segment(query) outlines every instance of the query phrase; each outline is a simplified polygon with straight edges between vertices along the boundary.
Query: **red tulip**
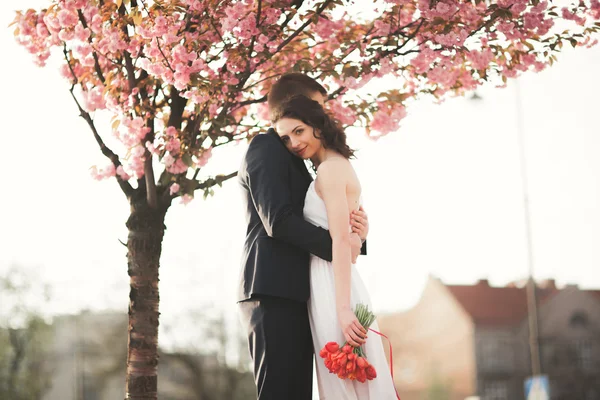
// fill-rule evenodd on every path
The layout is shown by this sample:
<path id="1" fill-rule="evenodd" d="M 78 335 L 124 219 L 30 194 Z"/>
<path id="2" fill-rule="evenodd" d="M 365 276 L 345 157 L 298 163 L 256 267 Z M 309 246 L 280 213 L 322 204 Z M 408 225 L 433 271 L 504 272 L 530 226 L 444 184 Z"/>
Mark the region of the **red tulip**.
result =
<path id="1" fill-rule="evenodd" d="M 367 376 L 365 370 L 361 368 L 357 368 L 356 374 L 356 378 L 359 382 L 363 383 L 367 380 Z"/>
<path id="2" fill-rule="evenodd" d="M 328 352 L 332 353 L 336 353 L 339 349 L 339 345 L 335 342 L 328 342 L 325 346 Z"/>
<path id="3" fill-rule="evenodd" d="M 357 366 L 362 369 L 365 369 L 368 365 L 367 361 L 362 357 L 358 356 L 356 360 Z"/>
<path id="4" fill-rule="evenodd" d="M 365 370 L 367 377 L 367 379 L 371 380 L 377 377 L 377 373 L 375 369 L 372 365 L 369 365 Z"/>
<path id="5" fill-rule="evenodd" d="M 348 361 L 346 365 L 346 371 L 349 372 L 354 372 L 354 371 L 356 368 L 356 363 L 353 361 Z"/>
<path id="6" fill-rule="evenodd" d="M 321 358 L 326 358 L 330 354 L 326 347 L 322 348 L 324 349 L 321 349 L 319 354 Z"/>

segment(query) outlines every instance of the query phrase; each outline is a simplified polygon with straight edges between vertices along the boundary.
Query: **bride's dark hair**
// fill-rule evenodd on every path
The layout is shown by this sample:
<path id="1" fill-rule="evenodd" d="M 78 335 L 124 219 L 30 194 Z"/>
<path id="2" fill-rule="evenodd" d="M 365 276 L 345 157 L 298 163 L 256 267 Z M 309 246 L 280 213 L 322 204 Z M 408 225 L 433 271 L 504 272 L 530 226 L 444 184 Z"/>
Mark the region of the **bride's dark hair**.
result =
<path id="1" fill-rule="evenodd" d="M 291 118 L 300 120 L 304 123 L 320 131 L 320 135 L 318 137 L 315 131 L 314 134 L 315 138 L 320 139 L 324 147 L 335 151 L 344 157 L 348 159 L 354 156 L 354 151 L 346 144 L 346 134 L 337 121 L 332 118 L 319 103 L 303 95 L 296 95 L 283 102 L 275 111 L 272 115 L 272 122 L 273 124 L 283 118 Z"/>

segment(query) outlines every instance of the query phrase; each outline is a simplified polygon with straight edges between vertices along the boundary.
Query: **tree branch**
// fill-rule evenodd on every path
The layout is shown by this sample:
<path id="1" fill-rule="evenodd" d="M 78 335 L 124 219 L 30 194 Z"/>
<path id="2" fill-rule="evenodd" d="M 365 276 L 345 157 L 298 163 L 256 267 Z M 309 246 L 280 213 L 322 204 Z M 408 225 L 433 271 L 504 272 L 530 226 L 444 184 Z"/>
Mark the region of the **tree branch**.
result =
<path id="1" fill-rule="evenodd" d="M 109 158 L 115 167 L 116 168 L 122 165 L 117 155 L 105 145 L 96 128 L 92 118 L 91 118 L 90 114 L 83 109 L 74 93 L 74 89 L 78 81 L 78 80 L 68 58 L 68 55 L 65 43 L 63 46 L 63 53 L 73 76 L 74 81 L 70 89 L 70 93 L 78 108 L 81 116 L 87 123 L 91 130 L 96 141 L 100 147 L 101 152 L 108 158 Z M 135 191 L 131 185 L 118 174 L 115 175 L 115 176 L 119 185 L 126 196 L 129 200 L 131 198 Z"/>
<path id="2" fill-rule="evenodd" d="M 152 209 L 156 209 L 158 206 L 158 199 L 156 183 L 154 175 L 154 171 L 152 163 L 153 157 L 152 153 L 145 147 L 144 160 L 144 174 L 146 190 L 146 198 L 148 206 Z M 154 136 L 154 119 L 150 118 L 148 121 L 148 126 L 150 129 L 150 131 L 146 137 L 149 140 L 153 140 Z M 144 139 L 144 144 L 146 141 Z"/>
<path id="3" fill-rule="evenodd" d="M 101 151 L 106 157 L 110 159 L 114 166 L 117 168 L 122 165 L 117 155 L 105 145 L 102 139 L 98 133 L 90 114 L 83 109 L 77 99 L 73 91 L 75 86 L 73 85 L 70 90 L 71 95 L 76 103 L 80 112 L 80 116 L 85 120 L 92 131 L 94 137 L 99 146 Z M 118 174 L 115 175 L 115 176 L 122 190 L 128 199 L 133 195 L 134 191 L 133 187 Z"/>
<path id="4" fill-rule="evenodd" d="M 341 86 L 333 92 L 328 95 L 327 101 L 335 99 L 338 95 L 342 93 L 346 88 L 345 86 Z"/>
<path id="5" fill-rule="evenodd" d="M 172 126 L 178 129 L 180 129 L 183 121 L 182 120 L 184 110 L 188 100 L 184 98 L 179 95 L 179 91 L 174 87 L 171 87 L 171 100 L 169 104 L 171 111 L 167 125 L 167 127 Z"/>
<path id="6" fill-rule="evenodd" d="M 198 182 L 198 185 L 193 189 L 196 190 L 200 189 L 203 190 L 208 189 L 216 185 L 219 185 L 225 181 L 237 176 L 238 172 L 236 171 L 226 175 L 217 175 L 217 176 L 213 178 L 209 178 L 203 182 Z"/>
<path id="7" fill-rule="evenodd" d="M 273 54 L 277 53 L 301 33 L 302 33 L 305 28 L 312 23 L 312 17 L 306 21 L 291 35 L 279 45 Z M 334 0 L 326 0 L 317 10 L 314 15 L 318 17 L 327 7 Z"/>
<path id="8" fill-rule="evenodd" d="M 256 18 L 256 27 L 258 28 L 260 24 L 260 19 L 262 8 L 262 0 L 258 0 L 258 4 Z"/>
<path id="9" fill-rule="evenodd" d="M 102 84 L 105 84 L 105 79 L 101 69 L 97 55 L 95 51 L 92 51 L 92 53 L 94 61 L 94 68 L 96 73 Z M 88 26 L 84 16 L 81 10 L 77 10 L 79 19 L 82 24 L 83 28 L 88 28 Z M 88 43 L 91 45 L 92 44 L 91 35 L 88 39 Z"/>
<path id="10" fill-rule="evenodd" d="M 157 46 L 166 63 L 168 68 L 172 71 L 171 72 L 175 73 L 175 71 L 170 64 L 167 58 L 160 45 L 159 38 L 157 37 L 156 36 Z"/>
<path id="11" fill-rule="evenodd" d="M 238 103 L 238 107 L 235 109 L 249 105 L 258 103 L 262 103 L 266 101 L 268 96 L 266 95 L 264 95 L 264 96 L 257 99 L 243 101 L 243 102 Z"/>

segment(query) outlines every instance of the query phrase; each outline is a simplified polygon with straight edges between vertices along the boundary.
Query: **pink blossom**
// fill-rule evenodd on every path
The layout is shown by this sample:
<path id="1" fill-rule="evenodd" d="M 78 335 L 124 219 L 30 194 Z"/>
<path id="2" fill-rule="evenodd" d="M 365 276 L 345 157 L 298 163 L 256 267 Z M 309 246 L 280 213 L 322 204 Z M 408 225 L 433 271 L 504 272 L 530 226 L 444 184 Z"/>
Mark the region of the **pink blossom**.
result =
<path id="1" fill-rule="evenodd" d="M 52 32 L 56 33 L 61 29 L 61 25 L 55 13 L 46 13 L 43 18 L 43 21 L 50 32 Z"/>
<path id="2" fill-rule="evenodd" d="M 167 153 L 163 156 L 162 161 L 165 165 L 165 166 L 170 167 L 174 164 L 176 160 L 170 153 Z"/>
<path id="3" fill-rule="evenodd" d="M 459 70 L 443 65 L 438 65 L 430 70 L 427 76 L 429 80 L 442 86 L 449 88 L 453 86 L 457 79 L 460 72 Z"/>
<path id="4" fill-rule="evenodd" d="M 563 7 L 561 11 L 562 13 L 562 17 L 568 20 L 570 20 L 574 21 L 578 24 L 580 25 L 584 25 L 585 23 L 585 18 L 578 16 L 575 12 L 571 12 L 568 8 L 564 7 Z"/>
<path id="5" fill-rule="evenodd" d="M 172 138 L 166 142 L 165 149 L 171 153 L 172 154 L 178 154 L 180 150 L 181 146 L 181 144 L 180 140 L 176 138 Z"/>
<path id="6" fill-rule="evenodd" d="M 58 22 L 61 28 L 70 28 L 74 26 L 79 20 L 78 16 L 77 16 L 76 12 L 64 9 L 62 9 L 57 13 Z"/>
<path id="7" fill-rule="evenodd" d="M 435 52 L 429 47 L 426 46 L 422 47 L 420 53 L 416 57 L 411 60 L 411 65 L 415 66 L 415 73 L 421 74 L 429 70 L 432 63 L 436 60 L 437 56 Z"/>
<path id="8" fill-rule="evenodd" d="M 174 163 L 167 167 L 167 171 L 173 174 L 180 174 L 185 172 L 188 170 L 188 166 L 180 159 L 176 159 Z"/>
<path id="9" fill-rule="evenodd" d="M 343 23 L 340 21 L 332 21 L 331 17 L 327 18 L 321 16 L 318 21 L 314 26 L 313 24 L 313 29 L 317 35 L 323 39 L 328 39 L 338 32 L 343 28 Z M 378 28 L 383 24 L 379 21 L 375 21 L 375 27 Z M 381 34 L 389 34 L 389 25 L 387 25 L 388 28 L 386 32 Z M 267 43 L 267 41 L 261 43 Z M 381 24 L 378 26 L 377 24 Z"/>
<path id="10" fill-rule="evenodd" d="M 589 11 L 590 15 L 593 19 L 598 20 L 600 19 L 600 1 L 598 0 L 591 0 L 590 4 L 591 6 Z"/>
<path id="11" fill-rule="evenodd" d="M 104 98 L 104 88 L 100 86 L 94 87 L 84 93 L 84 106 L 88 112 L 92 112 L 97 110 L 106 108 L 106 104 Z"/>
<path id="12" fill-rule="evenodd" d="M 270 121 L 270 115 L 268 105 L 265 103 L 261 103 L 257 105 L 257 115 L 260 120 L 266 121 Z"/>
<path id="13" fill-rule="evenodd" d="M 467 53 L 467 57 L 472 63 L 474 69 L 479 70 L 483 70 L 487 69 L 494 56 L 492 51 L 488 48 L 482 51 L 473 50 Z"/>
<path id="14" fill-rule="evenodd" d="M 514 77 L 527 70 L 541 71 L 549 65 L 549 57 L 562 49 L 555 43 L 563 39 L 582 47 L 596 44 L 594 21 L 600 19 L 600 0 L 583 0 L 563 9 L 544 0 L 535 5 L 528 0 L 499 0 L 495 2 L 439 0 L 385 0 L 375 8 L 379 18 L 367 21 L 328 8 L 312 20 L 311 27 L 288 41 L 300 24 L 316 15 L 310 12 L 317 2 L 305 2 L 301 8 L 293 12 L 274 0 L 263 0 L 257 24 L 257 2 L 250 0 L 215 2 L 192 0 L 145 2 L 142 21 L 132 26 L 128 16 L 119 15 L 113 0 L 105 2 L 82 0 L 55 0 L 49 9 L 20 11 L 15 17 L 16 41 L 33 57 L 35 64 L 44 65 L 51 53 L 61 57 L 65 45 L 69 64 L 60 66 L 60 74 L 76 85 L 76 94 L 85 112 L 107 109 L 119 123 L 112 132 L 120 143 L 108 143 L 124 165 L 113 172 L 110 167 L 92 170 L 95 177 L 113 176 L 138 178 L 144 175 L 145 157 L 157 155 L 167 172 L 184 175 L 191 168 L 202 168 L 211 160 L 212 148 L 206 148 L 226 138 L 237 143 L 247 134 L 252 135 L 269 124 L 269 111 L 266 104 L 239 105 L 265 96 L 277 76 L 293 69 L 310 70 L 325 84 L 345 88 L 343 96 L 327 104 L 330 111 L 345 126 L 365 121 L 375 135 L 397 130 L 406 114 L 404 99 L 424 95 L 440 100 L 472 90 L 490 76 Z M 168 127 L 175 90 L 185 99 L 179 129 Z M 400 98 L 390 92 L 377 93 L 378 85 L 367 86 L 375 77 L 388 79 L 403 90 Z M 214 130 L 209 128 L 223 110 L 229 120 Z M 381 101 L 364 109 L 364 94 L 371 94 Z M 568 30 L 557 39 L 552 29 L 556 20 Z M 294 14 L 282 30 L 283 11 Z M 133 61 L 135 80 L 131 79 L 131 64 L 125 65 L 125 59 Z M 252 42 L 254 53 L 248 53 Z"/>
<path id="15" fill-rule="evenodd" d="M 117 132 L 117 136 L 121 141 L 124 144 L 129 147 L 137 146 L 146 136 L 150 132 L 150 128 L 145 126 L 145 121 L 141 117 L 129 118 L 125 117 L 121 119 L 121 124 Z"/>
<path id="16" fill-rule="evenodd" d="M 58 34 L 59 39 L 66 42 L 71 40 L 74 39 L 75 35 L 74 31 L 72 30 L 61 30 Z"/>
<path id="17" fill-rule="evenodd" d="M 382 135 L 384 135 L 398 130 L 400 122 L 407 114 L 404 106 L 400 104 L 391 104 L 387 107 L 382 103 L 378 104 L 383 108 L 379 109 L 375 114 L 371 123 L 370 124 L 370 128 L 378 132 Z"/>
<path id="18" fill-rule="evenodd" d="M 68 65 L 66 64 L 62 64 L 59 69 L 60 73 L 60 74 L 62 77 L 71 81 L 73 78 L 71 71 Z"/>
<path id="19" fill-rule="evenodd" d="M 181 198 L 180 203 L 186 205 L 190 203 L 194 198 L 194 197 L 188 194 L 184 194 Z"/>
<path id="20" fill-rule="evenodd" d="M 90 169 L 90 173 L 92 177 L 96 180 L 102 180 L 115 176 L 116 170 L 115 171 L 115 166 L 111 163 L 102 168 L 98 168 L 97 166 L 92 166 Z"/>
<path id="21" fill-rule="evenodd" d="M 170 187 L 170 195 L 173 195 L 179 192 L 180 188 L 180 185 L 176 183 L 173 183 Z"/>
<path id="22" fill-rule="evenodd" d="M 74 37 L 78 40 L 82 42 L 87 42 L 89 37 L 90 37 L 91 33 L 90 29 L 86 28 L 84 28 L 82 24 L 78 23 L 75 27 L 74 33 Z"/>
<path id="23" fill-rule="evenodd" d="M 130 175 L 127 174 L 124 169 L 123 166 L 120 165 L 116 170 L 116 174 L 120 176 L 123 180 L 127 181 L 131 178 Z"/>
<path id="24" fill-rule="evenodd" d="M 341 124 L 346 126 L 350 126 L 354 124 L 358 118 L 356 114 L 352 109 L 348 107 L 343 104 L 341 98 L 336 99 L 328 102 L 327 104 L 330 110 L 335 117 Z"/>
<path id="25" fill-rule="evenodd" d="M 173 76 L 174 80 L 174 86 L 179 90 L 184 90 L 190 83 L 190 75 L 189 68 L 185 67 L 183 67 L 176 71 Z"/>
<path id="26" fill-rule="evenodd" d="M 173 138 L 177 136 L 178 132 L 178 131 L 175 127 L 171 126 L 168 126 L 165 131 L 165 135 L 170 138 Z"/>
<path id="27" fill-rule="evenodd" d="M 209 149 L 203 149 L 197 157 L 197 166 L 200 167 L 204 167 L 212 156 L 212 148 L 207 148 Z"/>
<path id="28" fill-rule="evenodd" d="M 93 48 L 87 43 L 84 44 L 75 46 L 74 47 L 73 52 L 76 57 L 80 59 L 83 59 L 92 54 Z"/>
<path id="29" fill-rule="evenodd" d="M 85 8 L 88 5 L 89 1 L 87 0 L 76 0 L 73 2 L 74 8 L 81 9 Z"/>
<path id="30" fill-rule="evenodd" d="M 439 2 L 436 6 L 436 10 L 438 14 L 438 15 L 443 17 L 445 16 L 449 16 L 449 14 L 452 10 L 450 6 L 447 4 L 443 2 Z"/>
<path id="31" fill-rule="evenodd" d="M 43 22 L 41 23 L 36 24 L 36 33 L 38 37 L 46 37 L 50 35 L 50 33 L 48 29 L 44 23 Z"/>

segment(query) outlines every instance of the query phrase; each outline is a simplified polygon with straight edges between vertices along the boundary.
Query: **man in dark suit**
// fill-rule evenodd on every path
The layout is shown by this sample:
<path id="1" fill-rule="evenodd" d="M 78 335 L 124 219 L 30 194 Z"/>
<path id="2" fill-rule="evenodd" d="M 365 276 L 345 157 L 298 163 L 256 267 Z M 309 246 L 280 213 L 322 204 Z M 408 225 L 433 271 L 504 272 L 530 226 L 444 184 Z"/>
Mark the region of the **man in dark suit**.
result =
<path id="1" fill-rule="evenodd" d="M 332 258 L 332 241 L 328 231 L 313 225 L 303 219 L 304 198 L 312 178 L 303 161 L 289 152 L 272 128 L 267 133 L 256 136 L 250 144 L 239 171 L 238 178 L 243 190 L 248 224 L 242 263 L 238 301 L 242 323 L 247 330 L 249 347 L 254 364 L 254 373 L 259 400 L 310 400 L 312 396 L 313 347 L 306 303 L 310 295 L 309 276 L 309 252 L 330 262 Z M 283 101 L 292 95 L 303 94 L 323 104 L 327 96 L 326 90 L 317 82 L 306 75 L 293 73 L 282 76 L 272 87 L 268 101 L 271 112 Z M 356 218 L 355 223 L 364 240 L 368 230 L 367 214 L 361 213 Z M 353 260 L 361 253 L 366 254 L 366 245 L 361 249 L 361 237 L 353 233 Z"/>

